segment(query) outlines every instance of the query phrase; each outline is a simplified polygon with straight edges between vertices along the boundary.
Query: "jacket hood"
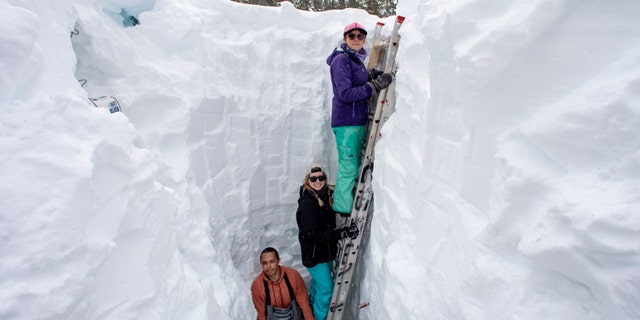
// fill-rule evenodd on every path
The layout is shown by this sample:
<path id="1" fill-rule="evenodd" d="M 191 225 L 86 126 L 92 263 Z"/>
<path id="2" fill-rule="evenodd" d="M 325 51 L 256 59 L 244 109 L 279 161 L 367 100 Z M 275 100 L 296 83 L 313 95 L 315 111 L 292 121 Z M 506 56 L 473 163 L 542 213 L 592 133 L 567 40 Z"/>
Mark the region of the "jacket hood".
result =
<path id="1" fill-rule="evenodd" d="M 356 61 L 356 59 L 360 61 L 361 62 L 363 62 L 367 55 L 367 51 L 363 48 L 357 52 L 357 53 L 350 49 L 349 49 L 345 43 L 341 43 L 339 47 L 336 47 L 328 57 L 326 61 L 328 65 L 332 65 L 331 64 L 337 55 L 341 54 L 345 54 L 346 53 L 352 60 Z"/>

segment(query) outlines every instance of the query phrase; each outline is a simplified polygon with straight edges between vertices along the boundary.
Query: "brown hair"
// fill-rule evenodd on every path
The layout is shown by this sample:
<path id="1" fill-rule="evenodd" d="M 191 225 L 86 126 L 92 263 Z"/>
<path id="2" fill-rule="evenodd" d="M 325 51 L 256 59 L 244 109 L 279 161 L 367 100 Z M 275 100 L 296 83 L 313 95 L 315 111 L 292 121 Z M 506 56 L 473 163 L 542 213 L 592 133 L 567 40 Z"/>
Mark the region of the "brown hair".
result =
<path id="1" fill-rule="evenodd" d="M 274 248 L 272 247 L 268 247 L 264 249 L 263 249 L 261 253 L 260 254 L 260 260 L 264 253 L 271 253 L 269 252 L 275 253 L 275 258 L 279 260 L 280 259 L 278 251 Z"/>

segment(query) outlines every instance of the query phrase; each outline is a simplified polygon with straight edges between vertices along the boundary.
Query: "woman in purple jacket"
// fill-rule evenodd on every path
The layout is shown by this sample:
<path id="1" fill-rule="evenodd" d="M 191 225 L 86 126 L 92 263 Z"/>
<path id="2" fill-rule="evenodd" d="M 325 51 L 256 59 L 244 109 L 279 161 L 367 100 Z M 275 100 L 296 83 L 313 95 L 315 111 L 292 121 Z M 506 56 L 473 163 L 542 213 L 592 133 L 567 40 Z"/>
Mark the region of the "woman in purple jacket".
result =
<path id="1" fill-rule="evenodd" d="M 368 117 L 368 98 L 377 92 L 389 86 L 393 79 L 391 74 L 385 74 L 374 69 L 368 71 L 363 62 L 368 54 L 364 48 L 367 32 L 361 23 L 353 22 L 346 26 L 343 33 L 343 43 L 333 51 L 327 59 L 327 63 L 330 67 L 333 93 L 331 126 L 335 135 L 338 154 L 338 167 L 333 208 L 338 213 L 348 215 L 352 210 L 354 198 L 353 190 L 358 173 Z"/>

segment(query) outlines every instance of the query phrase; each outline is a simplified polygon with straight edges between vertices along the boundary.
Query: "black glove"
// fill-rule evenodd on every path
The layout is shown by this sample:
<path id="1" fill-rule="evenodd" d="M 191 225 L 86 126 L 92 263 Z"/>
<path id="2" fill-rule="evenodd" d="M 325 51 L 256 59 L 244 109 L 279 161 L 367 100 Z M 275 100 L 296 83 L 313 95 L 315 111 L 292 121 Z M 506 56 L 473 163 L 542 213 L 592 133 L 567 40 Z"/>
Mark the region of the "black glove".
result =
<path id="1" fill-rule="evenodd" d="M 353 239 L 357 238 L 359 231 L 356 224 L 352 223 L 350 227 L 345 227 L 340 229 L 340 239 L 348 238 Z"/>
<path id="2" fill-rule="evenodd" d="M 348 229 L 348 234 L 349 238 L 354 239 L 358 237 L 359 231 L 357 227 L 356 223 L 352 223 L 350 227 Z"/>
<path id="3" fill-rule="evenodd" d="M 370 69 L 368 72 L 368 81 L 375 80 L 373 79 L 379 78 L 377 77 L 381 75 L 385 72 L 374 69 Z"/>
<path id="4" fill-rule="evenodd" d="M 376 79 L 369 82 L 373 89 L 378 92 L 386 88 L 390 85 L 393 80 L 393 76 L 389 73 L 385 73 L 376 78 Z"/>

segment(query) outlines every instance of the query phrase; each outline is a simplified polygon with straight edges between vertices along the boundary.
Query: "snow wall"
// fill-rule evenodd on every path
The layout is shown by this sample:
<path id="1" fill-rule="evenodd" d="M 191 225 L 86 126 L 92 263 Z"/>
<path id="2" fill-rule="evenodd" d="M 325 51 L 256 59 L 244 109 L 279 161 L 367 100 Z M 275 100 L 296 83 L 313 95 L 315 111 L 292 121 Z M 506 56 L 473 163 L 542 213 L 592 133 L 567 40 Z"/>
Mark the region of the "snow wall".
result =
<path id="1" fill-rule="evenodd" d="M 307 164 L 320 161 L 335 173 L 335 156 L 329 124 L 330 84 L 324 58 L 336 44 L 344 23 L 356 20 L 372 27 L 378 19 L 358 10 L 301 13 L 287 3 L 274 9 L 221 1 L 41 1 L 0 1 L 0 15 L 6 22 L 1 37 L 0 105 L 4 106 L 1 129 L 0 239 L 1 319 L 246 319 L 254 317 L 248 287 L 259 270 L 257 255 L 265 245 L 280 248 L 284 264 L 300 268 L 294 217 L 298 188 Z M 361 312 L 361 319 L 603 319 L 638 319 L 640 220 L 634 213 L 640 206 L 640 85 L 639 2 L 518 1 L 510 3 L 479 1 L 400 1 L 397 12 L 407 16 L 398 63 L 396 112 L 385 125 L 377 153 L 374 177 L 376 204 L 361 299 L 371 304 Z M 125 113 L 110 114 L 104 109 L 88 108 L 88 97 L 118 96 Z M 120 13 L 123 8 L 140 19 L 139 26 L 123 28 Z"/>

